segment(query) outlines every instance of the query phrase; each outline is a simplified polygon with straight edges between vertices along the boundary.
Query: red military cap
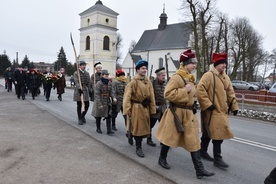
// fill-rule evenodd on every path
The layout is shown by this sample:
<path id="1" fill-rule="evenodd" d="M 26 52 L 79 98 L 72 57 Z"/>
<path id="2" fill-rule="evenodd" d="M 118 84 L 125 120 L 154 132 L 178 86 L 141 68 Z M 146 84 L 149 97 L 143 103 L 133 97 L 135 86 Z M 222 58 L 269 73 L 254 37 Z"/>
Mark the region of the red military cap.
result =
<path id="1" fill-rule="evenodd" d="M 212 58 L 212 60 L 214 64 L 214 66 L 216 66 L 222 63 L 226 63 L 227 65 L 227 53 L 223 52 L 224 53 L 213 53 Z"/>
<path id="2" fill-rule="evenodd" d="M 124 75 L 125 77 L 125 74 L 123 70 L 122 69 L 118 69 L 117 71 L 116 69 L 116 76 L 118 77 Z"/>
<path id="3" fill-rule="evenodd" d="M 180 54 L 180 62 L 183 62 L 184 65 L 187 64 L 191 63 L 188 61 L 192 61 L 189 59 L 194 58 L 195 58 L 195 53 L 192 52 L 191 49 L 187 49 L 189 50 L 186 50 Z"/>

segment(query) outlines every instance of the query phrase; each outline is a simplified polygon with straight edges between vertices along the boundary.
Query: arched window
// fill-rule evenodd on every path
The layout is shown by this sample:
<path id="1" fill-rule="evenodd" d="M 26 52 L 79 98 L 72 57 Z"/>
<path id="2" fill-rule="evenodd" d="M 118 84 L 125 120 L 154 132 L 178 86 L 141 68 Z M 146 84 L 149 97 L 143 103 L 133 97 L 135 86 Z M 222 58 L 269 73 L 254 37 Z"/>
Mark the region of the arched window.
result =
<path id="1" fill-rule="evenodd" d="M 103 42 L 103 50 L 109 50 L 110 40 L 108 36 L 105 36 Z"/>
<path id="2" fill-rule="evenodd" d="M 90 20 L 91 19 L 87 19 L 87 24 L 89 27 Z"/>
<path id="3" fill-rule="evenodd" d="M 164 64 L 163 63 L 163 58 L 159 58 L 159 68 L 162 68 Z"/>
<path id="4" fill-rule="evenodd" d="M 87 36 L 86 39 L 86 50 L 90 50 L 90 36 Z"/>

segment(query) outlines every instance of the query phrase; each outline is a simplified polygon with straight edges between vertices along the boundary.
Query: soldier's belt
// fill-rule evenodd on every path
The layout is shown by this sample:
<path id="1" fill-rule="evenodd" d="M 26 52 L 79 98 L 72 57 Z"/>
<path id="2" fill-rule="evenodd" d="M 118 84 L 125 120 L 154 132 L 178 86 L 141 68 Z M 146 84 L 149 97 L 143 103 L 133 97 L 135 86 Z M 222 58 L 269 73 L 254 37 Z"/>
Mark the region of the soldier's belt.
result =
<path id="1" fill-rule="evenodd" d="M 175 104 L 172 103 L 172 106 L 178 108 L 186 109 L 191 110 L 193 110 L 193 106 L 188 106 Z"/>
<path id="2" fill-rule="evenodd" d="M 108 94 L 103 93 L 99 95 L 104 96 L 109 96 L 107 97 L 111 96 L 107 93 Z"/>
<path id="3" fill-rule="evenodd" d="M 157 107 L 158 106 L 161 106 L 165 104 L 165 102 L 156 102 Z"/>

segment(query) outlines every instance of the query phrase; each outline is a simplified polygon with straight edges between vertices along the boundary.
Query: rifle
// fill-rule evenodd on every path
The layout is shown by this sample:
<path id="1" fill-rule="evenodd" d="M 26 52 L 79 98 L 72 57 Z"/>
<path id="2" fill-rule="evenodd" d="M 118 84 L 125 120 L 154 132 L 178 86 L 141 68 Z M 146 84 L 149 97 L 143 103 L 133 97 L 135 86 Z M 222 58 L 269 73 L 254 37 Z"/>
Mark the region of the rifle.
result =
<path id="1" fill-rule="evenodd" d="M 73 40 L 72 35 L 72 33 L 70 33 L 71 42 L 72 44 L 75 56 L 75 62 L 77 70 L 78 78 L 79 85 L 81 90 L 83 90 L 81 81 L 80 77 L 80 73 L 79 68 L 77 55 Z M 84 96 L 83 92 L 81 95 L 80 93 L 82 106 L 81 111 L 83 112 L 85 111 L 84 106 L 85 106 L 84 102 L 84 98 L 83 94 Z"/>
<path id="2" fill-rule="evenodd" d="M 209 128 L 210 120 L 207 125 L 207 122 L 204 121 L 205 117 L 205 112 L 203 111 L 201 111 L 201 121 L 204 126 L 204 130 L 205 130 L 209 138 L 211 137 L 210 130 L 209 132 Z M 210 118 L 212 115 L 211 113 L 211 115 Z"/>
<path id="3" fill-rule="evenodd" d="M 149 78 L 152 83 L 152 75 L 153 65 L 151 65 L 151 68 Z"/>
<path id="4" fill-rule="evenodd" d="M 127 117 L 127 124 L 128 138 L 131 139 L 132 139 L 131 134 L 132 125 L 131 118 L 128 114 Z"/>
<path id="5" fill-rule="evenodd" d="M 169 73 L 168 66 L 168 59 L 166 54 L 165 57 L 165 61 L 166 69 L 167 81 L 169 81 L 169 74 L 168 71 Z"/>
<path id="6" fill-rule="evenodd" d="M 185 131 L 183 126 L 182 125 L 180 120 L 175 112 L 175 109 L 174 111 L 173 106 L 171 102 L 169 104 L 169 108 L 171 111 L 174 117 L 174 122 L 178 133 L 183 133 Z"/>

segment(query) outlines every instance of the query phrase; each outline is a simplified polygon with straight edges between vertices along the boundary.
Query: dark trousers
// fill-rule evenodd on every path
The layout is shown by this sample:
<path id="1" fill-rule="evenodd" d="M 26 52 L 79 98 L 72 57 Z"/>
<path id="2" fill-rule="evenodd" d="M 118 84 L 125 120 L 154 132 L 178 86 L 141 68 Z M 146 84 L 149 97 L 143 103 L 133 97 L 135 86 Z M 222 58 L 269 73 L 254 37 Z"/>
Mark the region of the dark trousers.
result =
<path id="1" fill-rule="evenodd" d="M 201 138 L 201 149 L 202 151 L 206 151 L 207 152 L 210 141 L 211 140 L 206 131 L 204 131 Z M 221 145 L 223 141 L 224 140 L 212 140 L 213 146 L 213 151 L 214 157 L 215 155 L 220 156 L 221 152 Z"/>
<path id="2" fill-rule="evenodd" d="M 46 87 L 45 91 L 46 95 L 45 93 L 46 99 L 48 99 L 50 98 L 51 89 L 53 88 L 47 87 Z"/>
<path id="3" fill-rule="evenodd" d="M 150 140 L 152 137 L 152 129 L 155 125 L 158 119 L 154 118 L 151 117 L 150 120 L 150 134 L 148 138 Z"/>
<path id="4" fill-rule="evenodd" d="M 138 149 L 142 147 L 142 143 L 143 137 L 139 136 L 133 136 L 135 140 L 136 144 L 136 149 Z"/>
<path id="5" fill-rule="evenodd" d="M 17 90 L 17 96 L 19 99 L 21 95 L 22 98 L 25 98 L 25 85 L 17 85 L 19 84 L 16 85 L 17 89 L 16 92 Z"/>
<path id="6" fill-rule="evenodd" d="M 31 92 L 33 99 L 36 95 L 37 97 L 37 94 L 38 88 L 33 88 L 32 87 Z"/>
<path id="7" fill-rule="evenodd" d="M 84 101 L 84 106 L 85 104 L 84 108 L 84 112 L 81 112 L 82 104 L 82 102 L 81 101 L 77 101 L 77 110 L 78 118 L 79 120 L 84 117 L 85 117 L 86 114 L 88 110 L 89 106 L 89 101 Z"/>
<path id="8" fill-rule="evenodd" d="M 12 91 L 12 79 L 7 79 L 7 87 L 8 91 Z"/>

